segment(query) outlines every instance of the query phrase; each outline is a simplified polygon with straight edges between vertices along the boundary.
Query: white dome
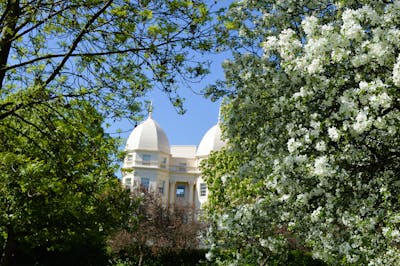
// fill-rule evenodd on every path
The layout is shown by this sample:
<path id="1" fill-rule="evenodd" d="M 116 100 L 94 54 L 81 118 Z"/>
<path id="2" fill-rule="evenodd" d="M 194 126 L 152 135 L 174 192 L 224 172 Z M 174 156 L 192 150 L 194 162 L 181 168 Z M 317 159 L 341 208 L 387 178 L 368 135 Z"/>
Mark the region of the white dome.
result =
<path id="1" fill-rule="evenodd" d="M 139 125 L 133 130 L 128 138 L 125 150 L 141 150 L 156 151 L 163 152 L 169 154 L 170 152 L 170 147 L 168 139 L 165 133 L 162 128 L 158 124 L 158 123 L 151 118 L 151 115 L 149 115 L 148 119 Z"/>
<path id="2" fill-rule="evenodd" d="M 207 156 L 209 155 L 211 151 L 217 151 L 224 147 L 226 143 L 221 139 L 221 130 L 218 122 L 216 125 L 209 129 L 203 137 L 198 147 L 196 155 L 199 157 Z"/>

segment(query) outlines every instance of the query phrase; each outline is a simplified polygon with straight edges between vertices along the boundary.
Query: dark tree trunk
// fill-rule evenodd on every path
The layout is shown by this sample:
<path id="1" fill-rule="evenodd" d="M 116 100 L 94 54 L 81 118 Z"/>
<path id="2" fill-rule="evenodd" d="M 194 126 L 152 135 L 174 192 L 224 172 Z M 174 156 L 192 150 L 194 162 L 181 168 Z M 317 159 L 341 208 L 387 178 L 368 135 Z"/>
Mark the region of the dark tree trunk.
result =
<path id="1" fill-rule="evenodd" d="M 0 89 L 2 88 L 3 82 L 5 75 L 6 71 L 3 69 L 6 67 L 12 43 L 12 39 L 15 35 L 15 31 L 19 16 L 20 12 L 19 0 L 8 0 L 6 9 L 2 15 L 4 19 L 0 37 Z"/>
<path id="2" fill-rule="evenodd" d="M 143 262 L 143 258 L 144 256 L 142 252 L 140 252 L 138 264 L 138 266 L 142 266 Z"/>
<path id="3" fill-rule="evenodd" d="M 11 265 L 13 258 L 15 254 L 16 244 L 14 236 L 14 234 L 11 229 L 7 230 L 7 238 L 1 258 L 0 262 L 0 266 L 6 266 Z"/>

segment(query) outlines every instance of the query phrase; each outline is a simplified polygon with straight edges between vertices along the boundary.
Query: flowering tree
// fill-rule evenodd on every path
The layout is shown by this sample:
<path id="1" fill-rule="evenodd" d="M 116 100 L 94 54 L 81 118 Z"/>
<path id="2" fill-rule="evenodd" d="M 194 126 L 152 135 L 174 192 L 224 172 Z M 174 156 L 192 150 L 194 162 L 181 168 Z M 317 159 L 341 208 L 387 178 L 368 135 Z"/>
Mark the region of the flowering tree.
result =
<path id="1" fill-rule="evenodd" d="M 228 44 L 235 50 L 234 60 L 225 63 L 228 91 L 231 99 L 225 109 L 225 135 L 230 141 L 229 151 L 246 157 L 230 167 L 216 168 L 211 161 L 203 164 L 209 184 L 221 183 L 221 192 L 213 191 L 210 202 L 215 202 L 217 196 L 221 199 L 220 193 L 225 193 L 224 203 L 219 203 L 220 208 L 207 211 L 215 223 L 210 232 L 211 249 L 209 256 L 216 261 L 229 260 L 241 262 L 251 259 L 264 264 L 272 254 L 281 253 L 293 244 L 310 250 L 313 256 L 332 264 L 381 265 L 400 265 L 400 210 L 399 206 L 400 140 L 399 88 L 400 84 L 400 1 L 257 1 L 245 0 L 233 4 L 226 15 L 224 27 L 232 33 Z M 256 190 L 256 197 L 240 196 L 226 193 L 240 186 L 243 192 Z M 217 154 L 210 159 L 223 161 L 230 156 Z M 216 95 L 222 91 L 215 89 L 209 93 Z M 229 234 L 221 234 L 225 229 Z"/>
<path id="2" fill-rule="evenodd" d="M 193 219 L 194 210 L 188 206 L 174 206 L 169 208 L 163 205 L 160 199 L 160 195 L 150 192 L 145 189 L 132 191 L 131 195 L 133 206 L 132 213 L 134 218 L 127 228 L 117 231 L 109 240 L 109 245 L 112 252 L 116 258 L 123 257 L 127 257 L 132 260 L 136 260 L 138 266 L 144 265 L 148 265 L 151 260 L 160 257 L 168 255 L 178 258 L 179 253 L 190 252 L 199 248 L 200 241 L 199 236 L 206 225 Z"/>

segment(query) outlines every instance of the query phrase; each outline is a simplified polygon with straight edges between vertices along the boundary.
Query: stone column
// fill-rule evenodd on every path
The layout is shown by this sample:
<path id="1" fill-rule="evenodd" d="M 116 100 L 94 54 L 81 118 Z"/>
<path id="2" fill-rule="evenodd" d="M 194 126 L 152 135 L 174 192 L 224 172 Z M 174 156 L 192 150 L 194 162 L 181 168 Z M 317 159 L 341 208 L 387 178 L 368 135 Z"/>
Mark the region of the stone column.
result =
<path id="1" fill-rule="evenodd" d="M 169 200 L 170 206 L 173 206 L 175 203 L 175 198 L 176 194 L 175 191 L 176 187 L 175 189 L 175 183 L 177 182 L 173 181 L 170 181 L 169 184 Z"/>
<path id="2" fill-rule="evenodd" d="M 169 191 L 170 188 L 169 183 L 168 181 L 165 181 L 165 185 L 162 197 L 163 197 L 163 204 L 165 204 L 165 207 L 168 207 L 169 195 L 170 194 Z"/>
<path id="3" fill-rule="evenodd" d="M 188 194 L 189 192 L 188 202 L 190 207 L 194 206 L 193 205 L 193 193 L 194 195 L 193 191 L 194 183 L 193 181 L 189 181 L 188 183 L 189 189 Z"/>

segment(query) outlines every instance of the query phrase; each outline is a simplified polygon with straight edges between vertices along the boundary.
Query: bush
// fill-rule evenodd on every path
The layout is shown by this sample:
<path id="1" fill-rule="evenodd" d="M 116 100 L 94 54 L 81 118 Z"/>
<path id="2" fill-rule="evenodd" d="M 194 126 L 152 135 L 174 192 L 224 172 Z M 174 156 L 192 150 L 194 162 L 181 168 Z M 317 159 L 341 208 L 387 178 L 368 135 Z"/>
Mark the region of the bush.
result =
<path id="1" fill-rule="evenodd" d="M 148 250 L 148 255 L 143 258 L 142 265 L 145 266 L 186 266 L 205 265 L 209 265 L 205 260 L 205 256 L 206 250 L 184 250 L 180 252 L 173 252 L 155 255 L 153 253 L 152 255 L 150 250 Z M 110 261 L 110 264 L 114 266 L 125 266 L 138 265 L 139 261 L 139 257 L 126 253 L 124 254 L 118 254 L 118 256 Z"/>

